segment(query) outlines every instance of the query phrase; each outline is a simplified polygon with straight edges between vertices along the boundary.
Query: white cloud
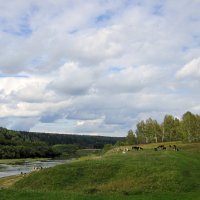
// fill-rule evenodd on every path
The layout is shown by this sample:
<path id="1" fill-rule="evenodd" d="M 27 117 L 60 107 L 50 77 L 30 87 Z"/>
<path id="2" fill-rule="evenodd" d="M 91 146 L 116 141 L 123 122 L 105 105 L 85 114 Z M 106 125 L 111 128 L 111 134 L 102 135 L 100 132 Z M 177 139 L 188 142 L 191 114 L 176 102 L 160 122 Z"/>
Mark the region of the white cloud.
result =
<path id="1" fill-rule="evenodd" d="M 86 94 L 89 90 L 92 84 L 93 80 L 93 73 L 88 69 L 79 67 L 77 63 L 74 63 L 70 62 L 72 63 L 67 63 L 61 67 L 60 67 L 58 71 L 54 71 L 56 72 L 52 75 L 55 76 L 51 82 L 49 83 L 47 87 L 50 89 L 53 89 L 55 92 L 68 95 L 81 95 Z"/>
<path id="2" fill-rule="evenodd" d="M 118 93 L 116 94 L 125 93 L 134 93 L 144 89 L 144 88 L 151 87 L 156 82 L 161 79 L 163 75 L 159 68 L 154 67 L 150 66 L 141 66 L 139 67 L 128 67 L 124 69 L 119 69 L 115 70 L 112 69 L 108 72 L 107 72 L 105 76 L 100 77 L 97 81 L 96 85 L 100 92 L 104 92 L 105 91 L 111 93 Z"/>
<path id="3" fill-rule="evenodd" d="M 194 59 L 181 68 L 177 73 L 177 77 L 180 78 L 190 77 L 191 78 L 199 78 L 200 76 L 200 57 L 195 59 Z"/>
<path id="4" fill-rule="evenodd" d="M 104 1 L 100 0 L 94 1 L 89 0 L 81 1 L 60 0 L 56 1 L 50 0 L 40 1 L 26 0 L 17 0 L 13 3 L 5 1 L 0 6 L 0 103 L 2 123 L 7 127 L 27 129 L 42 131 L 59 132 L 59 127 L 61 132 L 89 134 L 118 135 L 124 135 L 128 129 L 134 128 L 138 120 L 152 116 L 159 120 L 167 113 L 172 113 L 179 116 L 186 110 L 199 111 L 200 65 L 200 12 L 200 1 L 183 0 L 181 3 L 172 1 L 116 1 L 112 0 Z"/>

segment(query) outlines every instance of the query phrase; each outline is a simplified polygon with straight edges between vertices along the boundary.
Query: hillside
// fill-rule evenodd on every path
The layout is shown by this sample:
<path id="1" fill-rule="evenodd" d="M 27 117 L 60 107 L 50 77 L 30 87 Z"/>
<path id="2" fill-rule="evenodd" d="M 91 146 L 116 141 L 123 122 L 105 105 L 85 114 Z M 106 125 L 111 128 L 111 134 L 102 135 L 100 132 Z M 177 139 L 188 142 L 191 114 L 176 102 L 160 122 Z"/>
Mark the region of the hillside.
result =
<path id="1" fill-rule="evenodd" d="M 54 157 L 58 155 L 57 153 L 53 151 L 53 149 L 44 142 L 39 139 L 36 137 L 30 137 L 27 135 L 23 135 L 16 131 L 10 130 L 0 127 L 0 159 L 23 158 L 45 157 Z"/>
<path id="2" fill-rule="evenodd" d="M 29 132 L 19 131 L 19 133 L 25 137 L 36 138 L 42 141 L 51 146 L 51 145 L 60 144 L 77 144 L 85 148 L 104 148 L 102 147 L 106 144 L 114 144 L 118 141 L 124 140 L 126 138 L 122 137 L 118 137 L 100 136 L 80 135 L 64 134 L 43 133 Z"/>
<path id="3" fill-rule="evenodd" d="M 199 169 L 200 165 L 200 144 L 179 144 L 180 151 L 173 151 L 171 148 L 164 151 L 154 151 L 153 148 L 157 144 L 143 145 L 144 151 L 130 151 L 124 154 L 116 149 L 107 152 L 104 156 L 86 160 L 80 160 L 67 165 L 63 165 L 33 173 L 23 178 L 12 187 L 9 191 L 12 194 L 14 190 L 16 199 L 18 195 L 22 192 L 32 195 L 34 193 L 35 195 L 40 194 L 43 196 L 52 192 L 52 199 L 54 199 L 59 190 L 59 199 L 63 199 L 68 196 L 72 199 L 86 199 L 94 197 L 98 199 L 159 199 L 162 197 L 162 199 L 199 199 L 200 192 L 200 173 Z M 7 190 L 3 190 L 1 193 L 4 199 L 12 199 Z"/>
<path id="4" fill-rule="evenodd" d="M 17 131 L 9 130 L 5 128 L 0 127 L 0 159 L 11 158 L 24 158 L 47 157 L 52 157 L 59 156 L 62 152 L 58 151 L 54 146 L 58 144 L 64 144 L 69 145 L 65 147 L 69 149 L 69 154 L 74 148 L 78 150 L 80 148 L 90 148 L 97 149 L 102 148 L 106 144 L 114 144 L 118 141 L 125 139 L 123 138 L 113 137 L 91 136 L 73 135 L 59 134 L 37 133 Z M 73 155 L 74 157 L 74 152 Z"/>

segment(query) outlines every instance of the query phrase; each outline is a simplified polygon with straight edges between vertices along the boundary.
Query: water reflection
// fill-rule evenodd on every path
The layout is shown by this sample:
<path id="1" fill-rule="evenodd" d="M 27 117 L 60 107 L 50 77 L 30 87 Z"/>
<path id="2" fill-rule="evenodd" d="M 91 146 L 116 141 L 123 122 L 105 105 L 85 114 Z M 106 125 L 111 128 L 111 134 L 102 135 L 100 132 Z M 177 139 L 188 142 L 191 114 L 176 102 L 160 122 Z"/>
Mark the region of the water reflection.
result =
<path id="1" fill-rule="evenodd" d="M 18 165 L 14 165 L 0 164 L 0 178 L 9 176 L 16 175 L 23 173 L 28 173 L 32 171 L 33 171 L 34 168 L 47 168 L 55 166 L 59 164 L 67 163 L 71 161 L 69 160 L 50 160 L 46 161 L 41 161 L 29 162 L 25 162 L 22 164 Z"/>

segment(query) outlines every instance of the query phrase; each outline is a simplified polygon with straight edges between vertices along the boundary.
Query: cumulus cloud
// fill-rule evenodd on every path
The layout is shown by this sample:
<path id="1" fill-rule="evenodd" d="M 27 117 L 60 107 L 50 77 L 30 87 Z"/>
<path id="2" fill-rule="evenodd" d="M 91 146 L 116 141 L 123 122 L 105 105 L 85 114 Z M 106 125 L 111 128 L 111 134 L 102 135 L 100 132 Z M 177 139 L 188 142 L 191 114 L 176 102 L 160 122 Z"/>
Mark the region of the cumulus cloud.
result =
<path id="1" fill-rule="evenodd" d="M 17 129 L 52 132 L 110 135 L 125 135 L 130 128 L 134 129 L 137 122 L 142 119 L 154 116 L 158 121 L 166 114 L 182 115 L 184 111 L 191 110 L 199 113 L 200 63 L 200 25 L 200 1 L 183 0 L 181 4 L 173 1 L 116 1 L 112 0 L 104 1 L 100 0 L 94 1 L 89 0 L 83 1 L 79 0 L 75 1 L 65 0 L 51 1 L 17 0 L 13 2 L 2 2 L 0 9 L 0 112 L 2 126 Z"/>
<path id="2" fill-rule="evenodd" d="M 88 69 L 79 67 L 77 63 L 74 63 L 70 62 L 72 63 L 67 63 L 61 67 L 60 67 L 58 71 L 53 74 L 55 76 L 53 80 L 51 81 L 47 87 L 52 89 L 56 92 L 63 94 L 70 95 L 82 95 L 88 92 L 92 84 L 94 78 L 93 77 L 93 72 Z"/>
<path id="3" fill-rule="evenodd" d="M 180 78 L 188 77 L 193 78 L 199 78 L 200 76 L 200 57 L 192 60 L 181 68 L 177 73 L 177 77 Z"/>
<path id="4" fill-rule="evenodd" d="M 127 67 L 123 69 L 113 69 L 111 68 L 106 74 L 106 75 L 99 78 L 96 83 L 96 87 L 102 92 L 107 92 L 120 94 L 121 93 L 135 93 L 145 88 L 150 87 L 156 82 L 161 79 L 162 79 L 163 75 L 159 68 L 158 68 L 151 66 L 141 66 L 137 67 Z"/>
<path id="5" fill-rule="evenodd" d="M 2 127 L 6 127 L 13 130 L 29 131 L 31 127 L 33 127 L 37 122 L 38 124 L 38 119 L 35 117 L 16 117 L 12 116 L 10 117 L 6 117 L 0 118 L 0 126 Z"/>

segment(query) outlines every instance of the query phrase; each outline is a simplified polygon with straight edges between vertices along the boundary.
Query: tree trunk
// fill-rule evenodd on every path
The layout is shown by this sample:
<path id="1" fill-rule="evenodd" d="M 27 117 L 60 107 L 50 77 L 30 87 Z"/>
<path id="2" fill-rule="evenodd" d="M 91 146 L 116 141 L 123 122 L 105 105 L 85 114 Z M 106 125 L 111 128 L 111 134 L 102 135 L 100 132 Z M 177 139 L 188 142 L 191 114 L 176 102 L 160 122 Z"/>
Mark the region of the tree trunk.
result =
<path id="1" fill-rule="evenodd" d="M 162 130 L 162 143 L 164 140 L 164 136 L 165 132 L 164 131 L 164 127 Z"/>
<path id="2" fill-rule="evenodd" d="M 148 137 L 145 137 L 146 143 L 148 143 Z"/>
<path id="3" fill-rule="evenodd" d="M 155 136 L 155 140 L 156 144 L 158 141 L 157 140 L 157 136 Z"/>

